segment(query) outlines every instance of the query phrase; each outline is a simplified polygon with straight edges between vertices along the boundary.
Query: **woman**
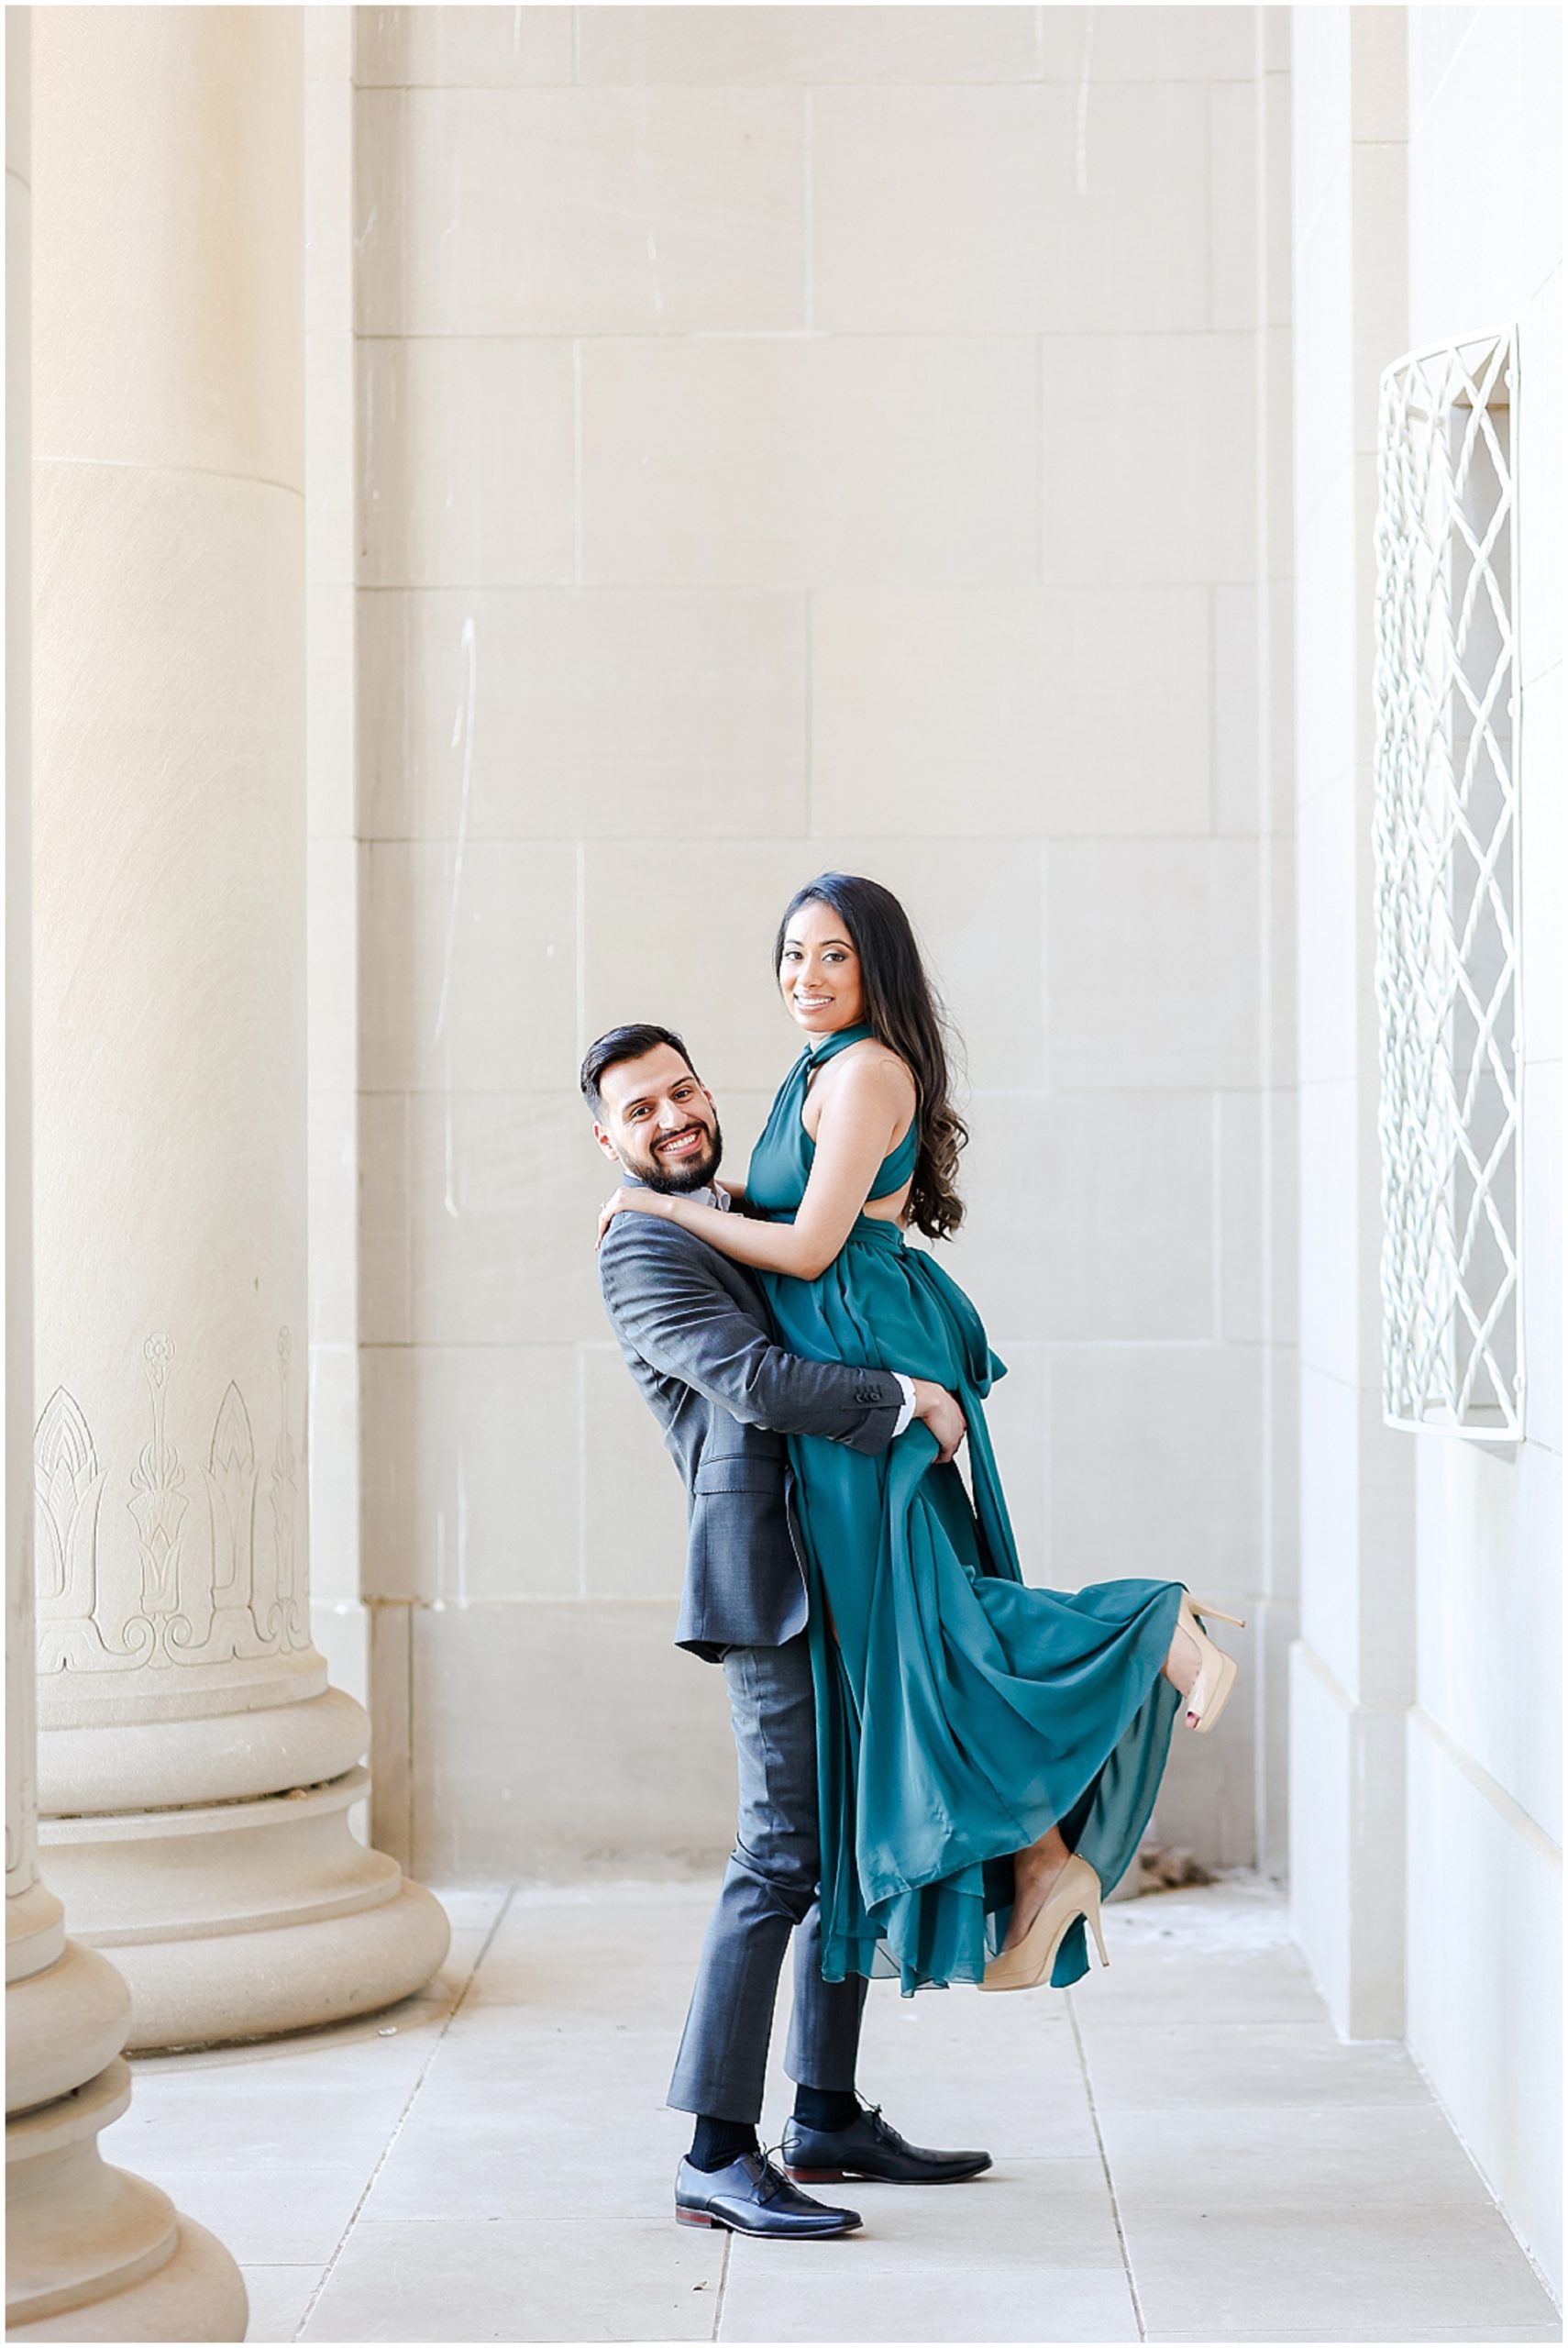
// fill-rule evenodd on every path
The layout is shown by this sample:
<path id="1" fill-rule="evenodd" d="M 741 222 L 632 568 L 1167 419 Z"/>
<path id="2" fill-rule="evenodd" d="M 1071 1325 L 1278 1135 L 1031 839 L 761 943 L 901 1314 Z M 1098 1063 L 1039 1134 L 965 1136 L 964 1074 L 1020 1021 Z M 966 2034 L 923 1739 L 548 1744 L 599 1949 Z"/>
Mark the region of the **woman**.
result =
<path id="1" fill-rule="evenodd" d="M 739 1215 L 637 1187 L 620 1190 L 605 1210 L 669 1216 L 760 1276 L 782 1344 L 803 1356 L 898 1369 L 938 1381 L 957 1394 L 967 1422 L 974 1497 L 919 1423 L 876 1457 L 819 1437 L 789 1437 L 812 1584 L 811 1634 L 819 1746 L 823 1976 L 897 1972 L 906 1993 L 924 1984 L 970 1980 L 991 1989 L 1072 1982 L 1087 1971 L 1086 1922 L 1106 1963 L 1099 1904 L 1130 1863 L 1151 1812 L 1180 1697 L 1190 1726 L 1208 1730 L 1230 1692 L 1236 1664 L 1209 1642 L 1179 1582 L 1121 1579 L 1067 1593 L 1024 1586 L 981 1405 L 1002 1370 L 971 1303 L 926 1250 L 906 1246 L 904 1228 L 947 1237 L 963 1216 L 954 1178 L 966 1131 L 951 1106 L 942 1015 L 902 906 L 876 881 L 827 872 L 796 893 L 778 928 L 774 962 L 785 1006 L 807 1039 L 753 1155 Z"/>

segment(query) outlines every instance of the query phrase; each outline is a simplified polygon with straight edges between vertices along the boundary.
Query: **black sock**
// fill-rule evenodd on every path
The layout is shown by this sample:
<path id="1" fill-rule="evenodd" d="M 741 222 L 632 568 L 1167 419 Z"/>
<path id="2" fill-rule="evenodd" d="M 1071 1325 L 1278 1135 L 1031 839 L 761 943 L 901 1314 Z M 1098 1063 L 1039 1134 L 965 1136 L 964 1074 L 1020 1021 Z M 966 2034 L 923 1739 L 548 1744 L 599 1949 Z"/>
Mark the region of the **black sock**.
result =
<path id="1" fill-rule="evenodd" d="M 853 2090 L 824 2090 L 798 2084 L 793 2116 L 802 2126 L 824 2132 L 839 2132 L 853 2124 L 860 2110 L 859 2099 Z"/>
<path id="2" fill-rule="evenodd" d="M 688 2157 L 692 2166 L 710 2174 L 745 2154 L 758 2153 L 759 2145 L 755 2124 L 699 2115 L 696 2119 L 692 2146 Z"/>

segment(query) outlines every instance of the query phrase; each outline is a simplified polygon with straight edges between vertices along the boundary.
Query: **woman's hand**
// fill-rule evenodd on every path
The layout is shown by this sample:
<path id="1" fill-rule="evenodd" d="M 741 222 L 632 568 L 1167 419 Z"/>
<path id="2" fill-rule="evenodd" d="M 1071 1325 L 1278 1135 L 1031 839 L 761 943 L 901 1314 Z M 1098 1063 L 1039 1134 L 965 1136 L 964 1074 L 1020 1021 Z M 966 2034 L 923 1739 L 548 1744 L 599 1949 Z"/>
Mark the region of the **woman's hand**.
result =
<path id="1" fill-rule="evenodd" d="M 644 1187 L 622 1185 L 601 1210 L 595 1239 L 596 1251 L 616 1215 L 626 1211 L 669 1217 L 670 1202 L 668 1199 Z"/>

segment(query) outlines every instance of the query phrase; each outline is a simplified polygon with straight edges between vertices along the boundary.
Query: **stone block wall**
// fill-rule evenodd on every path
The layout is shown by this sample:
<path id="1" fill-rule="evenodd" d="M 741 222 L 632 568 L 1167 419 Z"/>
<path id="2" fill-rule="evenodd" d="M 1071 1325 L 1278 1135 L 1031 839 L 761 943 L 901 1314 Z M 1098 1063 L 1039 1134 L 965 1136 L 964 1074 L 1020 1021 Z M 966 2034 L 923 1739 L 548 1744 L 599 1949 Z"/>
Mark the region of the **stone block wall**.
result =
<path id="1" fill-rule="evenodd" d="M 359 9 L 355 67 L 359 1492 L 382 1840 L 436 1878 L 712 1864 L 731 1833 L 733 1774 L 719 1678 L 670 1647 L 684 1534 L 679 1484 L 608 1337 L 593 1277 L 592 1215 L 607 1186 L 574 1085 L 580 1051 L 608 1024 L 638 1015 L 678 1025 L 717 1098 L 737 1170 L 795 1045 L 768 969 L 772 929 L 789 891 L 829 864 L 872 873 L 905 898 L 967 1045 L 971 1225 L 950 1255 L 1010 1368 L 994 1418 L 1028 1573 L 1059 1582 L 1168 1572 L 1254 1616 L 1244 1692 L 1215 1739 L 1177 1744 L 1160 1828 L 1230 1861 L 1279 1852 L 1282 1661 L 1294 1619 L 1287 41 L 1279 8 Z"/>

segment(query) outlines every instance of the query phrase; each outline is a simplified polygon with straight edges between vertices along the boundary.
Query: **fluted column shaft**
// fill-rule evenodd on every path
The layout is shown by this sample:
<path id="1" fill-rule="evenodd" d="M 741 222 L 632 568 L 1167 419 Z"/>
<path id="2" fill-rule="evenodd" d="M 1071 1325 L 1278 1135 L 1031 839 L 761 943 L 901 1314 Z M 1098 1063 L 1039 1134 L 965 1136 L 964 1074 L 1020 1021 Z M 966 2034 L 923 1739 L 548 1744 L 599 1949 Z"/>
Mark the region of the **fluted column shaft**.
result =
<path id="1" fill-rule="evenodd" d="M 447 1946 L 439 1907 L 349 1833 L 349 1813 L 366 1794 L 364 1711 L 334 1689 L 309 1636 L 306 1504 L 302 66 L 300 12 L 289 8 L 51 8 L 37 23 L 36 688 L 38 1476 L 40 1803 L 50 1870 L 84 1936 L 112 1953 L 132 1985 L 137 2047 L 264 2034 L 384 2004 L 429 1977 Z"/>

